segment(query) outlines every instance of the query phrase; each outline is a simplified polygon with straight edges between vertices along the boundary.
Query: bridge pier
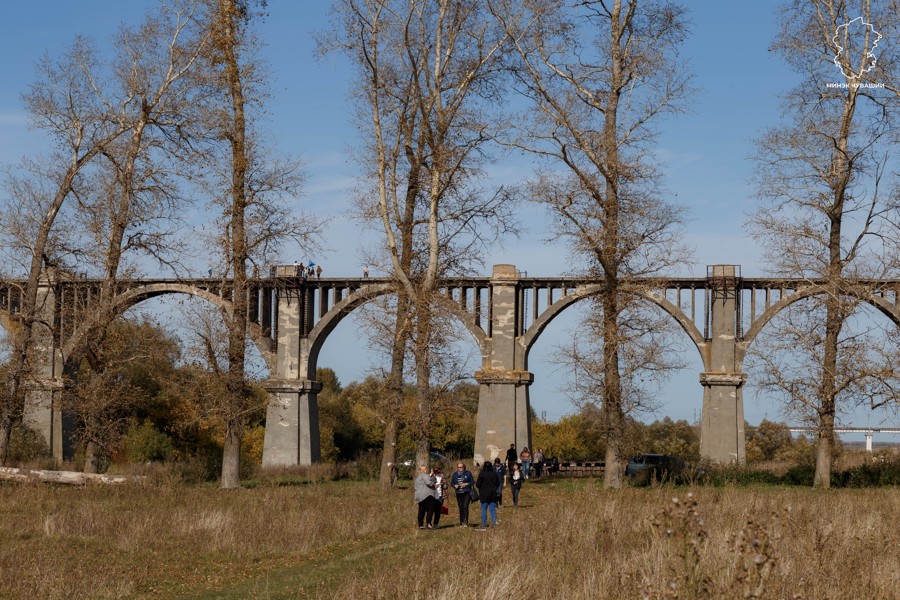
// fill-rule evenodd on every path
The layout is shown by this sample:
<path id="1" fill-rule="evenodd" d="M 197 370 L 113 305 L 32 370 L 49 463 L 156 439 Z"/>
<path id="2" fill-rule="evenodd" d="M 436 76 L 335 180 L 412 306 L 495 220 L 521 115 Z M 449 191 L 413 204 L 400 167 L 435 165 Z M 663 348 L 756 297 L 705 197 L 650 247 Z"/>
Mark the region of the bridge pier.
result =
<path id="1" fill-rule="evenodd" d="M 474 460 L 479 464 L 498 457 L 502 460 L 511 443 L 515 443 L 518 450 L 531 445 L 530 408 L 528 389 L 533 380 L 533 375 L 527 371 L 511 370 L 493 370 L 491 371 L 476 371 L 475 378 L 480 385 L 479 402 L 476 420 L 476 434 Z"/>
<path id="2" fill-rule="evenodd" d="M 55 460 L 63 461 L 69 451 L 69 440 L 63 438 L 70 434 L 63 422 L 62 398 L 63 384 L 62 380 L 63 368 L 62 353 L 58 343 L 56 333 L 50 326 L 56 322 L 57 301 L 54 284 L 50 277 L 55 275 L 57 271 L 48 269 L 41 277 L 38 288 L 36 321 L 32 326 L 32 366 L 31 377 L 25 384 L 25 392 L 23 416 L 23 425 L 41 433 Z"/>
<path id="3" fill-rule="evenodd" d="M 315 359 L 310 357 L 310 344 L 308 336 L 311 322 L 312 303 L 308 301 L 309 290 L 297 290 L 279 289 L 277 295 L 277 307 L 276 374 L 263 384 L 271 396 L 267 412 L 262 461 L 263 466 L 277 466 L 308 465 L 321 460 L 317 395 L 322 385 L 310 377 L 315 377 Z"/>
<path id="4" fill-rule="evenodd" d="M 322 384 L 312 380 L 270 380 L 265 383 L 265 388 L 270 394 L 270 401 L 267 415 L 262 466 L 278 466 L 307 465 L 321 461 L 317 393 L 322 389 Z"/>
<path id="5" fill-rule="evenodd" d="M 737 344 L 741 334 L 740 297 L 740 267 L 733 265 L 714 265 L 708 274 L 709 294 L 709 319 L 710 333 L 704 363 L 707 371 L 700 375 L 703 392 L 700 451 L 702 457 L 718 463 L 743 463 L 745 459 L 745 439 L 742 388 L 747 376 L 741 372 L 742 366 Z"/>
<path id="6" fill-rule="evenodd" d="M 703 387 L 703 400 L 701 426 L 700 453 L 703 458 L 722 464 L 741 463 L 745 462 L 745 443 L 742 386 L 747 377 L 740 373 L 704 372 L 700 376 L 700 382 Z"/>
<path id="7" fill-rule="evenodd" d="M 480 385 L 479 403 L 476 424 L 474 459 L 477 464 L 504 455 L 510 444 L 514 443 L 519 451 L 526 446 L 531 447 L 529 387 L 533 380 L 533 375 L 527 371 L 525 355 L 526 349 L 521 340 L 522 315 L 518 291 L 519 273 L 514 265 L 494 265 L 491 284 L 488 332 L 483 350 L 482 369 L 474 374 Z"/>

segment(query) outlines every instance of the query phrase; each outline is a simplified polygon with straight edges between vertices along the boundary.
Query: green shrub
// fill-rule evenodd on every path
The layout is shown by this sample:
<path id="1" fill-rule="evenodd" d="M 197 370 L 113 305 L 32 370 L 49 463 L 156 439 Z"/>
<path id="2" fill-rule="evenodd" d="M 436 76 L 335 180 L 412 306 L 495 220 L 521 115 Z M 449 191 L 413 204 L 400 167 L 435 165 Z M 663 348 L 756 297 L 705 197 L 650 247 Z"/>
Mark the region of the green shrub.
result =
<path id="1" fill-rule="evenodd" d="M 42 434 L 35 430 L 25 426 L 18 426 L 13 429 L 11 433 L 7 460 L 9 465 L 40 461 L 45 461 L 52 458 L 52 454 Z"/>
<path id="2" fill-rule="evenodd" d="M 699 480 L 704 484 L 716 487 L 729 485 L 744 486 L 758 484 L 774 485 L 783 483 L 782 479 L 770 472 L 751 468 L 745 465 L 726 465 L 722 466 L 712 465 L 707 465 L 704 469 L 702 476 Z"/>
<path id="3" fill-rule="evenodd" d="M 813 485 L 815 473 L 815 466 L 808 464 L 801 464 L 789 469 L 782 478 L 783 482 L 790 485 L 811 486 Z"/>
<path id="4" fill-rule="evenodd" d="M 132 422 L 122 441 L 127 459 L 130 463 L 140 463 L 169 460 L 174 449 L 171 439 L 164 433 L 160 431 L 149 421 L 145 421 L 140 424 Z"/>
<path id="5" fill-rule="evenodd" d="M 887 486 L 900 486 L 900 459 L 896 458 L 888 459 L 884 457 L 874 457 L 871 461 L 840 473 L 840 486 L 857 488 Z"/>

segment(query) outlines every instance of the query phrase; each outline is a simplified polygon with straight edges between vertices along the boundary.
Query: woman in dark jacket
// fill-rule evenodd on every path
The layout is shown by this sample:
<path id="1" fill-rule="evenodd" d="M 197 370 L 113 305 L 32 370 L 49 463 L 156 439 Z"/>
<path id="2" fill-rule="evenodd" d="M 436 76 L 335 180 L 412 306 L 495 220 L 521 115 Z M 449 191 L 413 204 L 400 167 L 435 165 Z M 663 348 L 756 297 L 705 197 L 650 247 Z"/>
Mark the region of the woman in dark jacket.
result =
<path id="1" fill-rule="evenodd" d="M 481 529 L 487 529 L 487 515 L 489 509 L 493 526 L 497 526 L 497 498 L 500 485 L 500 481 L 489 460 L 485 462 L 475 484 L 479 491 L 481 506 Z"/>

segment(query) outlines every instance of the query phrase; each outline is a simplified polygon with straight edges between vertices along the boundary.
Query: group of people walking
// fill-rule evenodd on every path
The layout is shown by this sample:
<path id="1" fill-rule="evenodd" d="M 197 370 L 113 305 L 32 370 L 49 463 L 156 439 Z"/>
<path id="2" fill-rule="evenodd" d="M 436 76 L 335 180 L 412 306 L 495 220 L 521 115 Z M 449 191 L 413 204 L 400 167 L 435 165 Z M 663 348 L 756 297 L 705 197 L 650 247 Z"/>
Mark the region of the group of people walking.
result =
<path id="1" fill-rule="evenodd" d="M 476 477 L 466 467 L 465 463 L 459 461 L 448 482 L 438 465 L 430 471 L 424 466 L 420 467 L 419 472 L 414 482 L 414 497 L 418 507 L 417 524 L 420 529 L 434 529 L 438 527 L 442 510 L 447 511 L 444 502 L 449 494 L 449 489 L 453 489 L 459 512 L 459 527 L 469 527 L 469 510 L 472 502 L 479 501 L 481 506 L 481 529 L 497 526 L 497 507 L 502 505 L 504 487 L 508 485 L 511 490 L 513 505 L 518 508 L 520 490 L 530 468 L 516 459 L 514 444 L 511 448 L 513 455 L 512 459 L 506 465 L 497 458 L 493 462 L 485 461 Z M 530 462 L 531 456 L 526 447 L 522 452 Z"/>

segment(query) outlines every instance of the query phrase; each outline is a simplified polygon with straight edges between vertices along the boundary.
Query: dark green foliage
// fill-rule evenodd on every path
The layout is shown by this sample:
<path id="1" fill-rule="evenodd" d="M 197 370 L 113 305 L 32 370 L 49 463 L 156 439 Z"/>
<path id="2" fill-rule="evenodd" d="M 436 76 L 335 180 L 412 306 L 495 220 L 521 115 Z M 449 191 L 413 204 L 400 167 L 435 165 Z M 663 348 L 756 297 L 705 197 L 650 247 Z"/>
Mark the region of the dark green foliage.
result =
<path id="1" fill-rule="evenodd" d="M 835 486 L 834 479 L 838 479 L 840 487 L 860 488 L 865 487 L 900 486 L 900 457 L 895 457 L 890 458 L 880 457 L 874 457 L 871 461 L 864 464 L 836 474 L 832 481 Z"/>
<path id="2" fill-rule="evenodd" d="M 151 421 L 144 421 L 139 424 L 134 420 L 122 440 L 122 444 L 128 461 L 132 463 L 142 463 L 150 461 L 165 461 L 169 459 L 174 449 L 171 439 L 165 434 L 157 429 Z"/>
<path id="3" fill-rule="evenodd" d="M 782 478 L 782 482 L 791 485 L 812 486 L 813 484 L 815 473 L 815 465 L 803 464 L 795 466 L 788 470 Z"/>
<path id="4" fill-rule="evenodd" d="M 23 426 L 13 428 L 10 439 L 9 452 L 7 462 L 8 465 L 15 465 L 28 462 L 50 459 L 52 456 L 49 447 L 41 434 L 33 429 Z"/>

